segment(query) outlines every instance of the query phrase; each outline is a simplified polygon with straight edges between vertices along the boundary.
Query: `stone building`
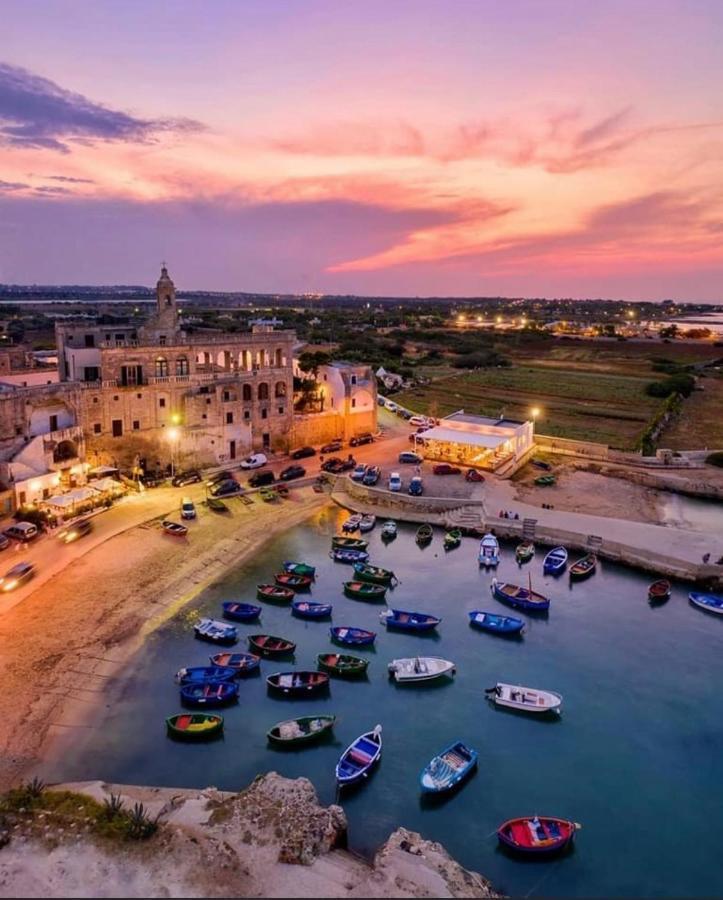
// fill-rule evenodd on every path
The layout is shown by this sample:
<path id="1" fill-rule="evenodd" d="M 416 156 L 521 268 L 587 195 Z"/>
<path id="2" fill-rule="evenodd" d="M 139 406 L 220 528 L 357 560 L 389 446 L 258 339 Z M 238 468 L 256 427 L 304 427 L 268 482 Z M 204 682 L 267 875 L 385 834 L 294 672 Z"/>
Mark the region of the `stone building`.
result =
<path id="1" fill-rule="evenodd" d="M 366 432 L 377 432 L 377 391 L 376 382 L 372 368 L 364 364 L 339 361 L 320 366 L 316 376 L 316 388 L 317 412 L 305 415 L 297 413 L 294 420 L 293 439 L 294 446 L 323 443 L 338 438 L 347 441 L 351 438 Z"/>

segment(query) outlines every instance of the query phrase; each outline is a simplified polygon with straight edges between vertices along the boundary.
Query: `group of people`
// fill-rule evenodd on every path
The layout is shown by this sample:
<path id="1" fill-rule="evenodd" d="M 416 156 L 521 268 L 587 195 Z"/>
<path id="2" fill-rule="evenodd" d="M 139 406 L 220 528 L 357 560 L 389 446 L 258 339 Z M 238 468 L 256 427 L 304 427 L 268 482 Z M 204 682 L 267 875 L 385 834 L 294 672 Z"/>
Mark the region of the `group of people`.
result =
<path id="1" fill-rule="evenodd" d="M 500 518 L 508 519 L 512 519 L 519 520 L 519 513 L 514 513 L 511 511 L 504 510 L 500 510 L 499 515 Z"/>

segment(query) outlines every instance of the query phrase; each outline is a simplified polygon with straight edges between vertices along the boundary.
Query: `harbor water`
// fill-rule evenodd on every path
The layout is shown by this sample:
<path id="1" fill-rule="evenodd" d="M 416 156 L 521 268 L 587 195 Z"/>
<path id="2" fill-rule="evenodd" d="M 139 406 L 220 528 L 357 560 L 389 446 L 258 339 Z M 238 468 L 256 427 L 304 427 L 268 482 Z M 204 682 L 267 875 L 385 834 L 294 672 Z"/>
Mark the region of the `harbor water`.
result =
<path id="1" fill-rule="evenodd" d="M 369 535 L 371 562 L 394 570 L 401 582 L 388 596 L 389 606 L 441 615 L 438 633 L 427 637 L 388 632 L 378 618 L 382 606 L 345 599 L 340 585 L 353 576 L 352 569 L 329 559 L 330 540 L 346 513 L 331 507 L 267 545 L 263 552 L 207 591 L 154 634 L 109 696 L 104 720 L 42 773 L 49 780 L 101 779 L 123 783 L 240 790 L 259 773 L 275 770 L 289 777 L 308 776 L 323 803 L 340 802 L 348 815 L 350 848 L 369 856 L 400 824 L 440 843 L 463 865 L 486 875 L 498 890 L 512 895 L 642 897 L 719 896 L 723 880 L 719 825 L 723 818 L 723 692 L 721 688 L 723 621 L 688 605 L 686 585 L 675 585 L 671 600 L 655 609 L 647 603 L 647 576 L 604 561 L 590 580 L 572 585 L 567 578 L 542 577 L 542 552 L 522 568 L 514 562 L 514 544 L 504 545 L 497 578 L 532 587 L 552 597 L 550 615 L 542 619 L 507 610 L 490 596 L 491 575 L 477 568 L 477 541 L 470 538 L 445 555 L 440 530 L 426 549 L 416 546 L 413 527 L 401 525 L 396 541 L 384 545 L 378 527 Z M 298 644 L 293 661 L 262 661 L 260 675 L 240 681 L 240 703 L 225 710 L 224 740 L 195 745 L 173 742 L 165 736 L 164 717 L 181 709 L 173 676 L 181 666 L 206 664 L 215 647 L 194 639 L 192 625 L 200 613 L 220 618 L 222 599 L 255 601 L 255 584 L 270 581 L 285 559 L 304 561 L 318 566 L 311 598 L 334 603 L 332 621 L 308 622 L 291 617 L 289 606 L 264 604 L 260 622 L 239 626 L 239 649 L 246 649 L 245 635 L 262 632 L 289 638 Z M 268 692 L 264 677 L 279 670 L 314 669 L 318 652 L 330 651 L 329 624 L 362 626 L 378 632 L 375 647 L 344 650 L 371 660 L 365 681 L 333 680 L 328 694 L 311 700 L 279 699 Z M 573 852 L 551 861 L 515 859 L 499 849 L 494 830 L 505 819 L 529 813 L 568 817 L 582 824 Z M 479 770 L 455 793 L 433 803 L 421 796 L 418 775 L 430 757 L 459 738 L 480 752 Z M 383 726 L 383 756 L 376 772 L 356 791 L 337 797 L 334 764 L 351 739 L 379 723 Z M 563 715 L 547 720 L 495 709 L 483 692 L 499 680 L 561 692 Z M 338 717 L 333 736 L 305 749 L 280 751 L 267 744 L 266 730 L 281 720 L 315 712 L 334 712 Z M 393 658 L 438 655 L 456 663 L 457 676 L 439 684 L 400 686 L 389 679 L 386 666 Z M 509 640 L 471 630 L 466 612 L 476 608 L 519 615 L 528 622 L 523 639 Z"/>

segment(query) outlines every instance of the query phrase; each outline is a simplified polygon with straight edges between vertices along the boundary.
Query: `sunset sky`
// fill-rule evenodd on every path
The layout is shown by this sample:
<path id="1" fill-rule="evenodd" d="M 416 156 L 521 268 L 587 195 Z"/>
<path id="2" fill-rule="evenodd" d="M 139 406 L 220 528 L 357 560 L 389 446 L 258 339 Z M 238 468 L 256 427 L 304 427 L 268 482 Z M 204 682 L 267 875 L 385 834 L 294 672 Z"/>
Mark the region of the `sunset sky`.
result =
<path id="1" fill-rule="evenodd" d="M 619 297 L 723 302 L 723 6 L 720 0 L 627 0 L 623 2 L 571 0 L 365 0 L 359 3 L 270 0 L 169 1 L 3 0 L 0 51 L 0 283 L 152 283 L 164 258 L 179 288 L 193 289 L 412 295 L 473 295 Z"/>

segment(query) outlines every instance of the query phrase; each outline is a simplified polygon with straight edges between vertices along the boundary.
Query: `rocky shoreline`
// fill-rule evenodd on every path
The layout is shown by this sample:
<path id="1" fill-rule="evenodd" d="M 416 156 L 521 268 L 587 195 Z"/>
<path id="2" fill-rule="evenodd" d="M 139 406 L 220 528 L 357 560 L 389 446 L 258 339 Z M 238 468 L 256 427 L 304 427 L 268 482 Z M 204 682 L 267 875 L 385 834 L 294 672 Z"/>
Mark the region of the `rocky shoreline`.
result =
<path id="1" fill-rule="evenodd" d="M 484 877 L 461 867 L 440 844 L 423 839 L 419 834 L 399 827 L 379 849 L 370 863 L 347 851 L 347 817 L 340 806 L 321 807 L 313 786 L 306 778 L 291 780 L 272 772 L 256 778 L 250 786 L 239 793 L 126 786 L 92 782 L 59 785 L 46 789 L 30 806 L 3 813 L 8 841 L 0 851 L 0 897 L 31 897 L 96 896 L 97 885 L 103 884 L 103 896 L 142 897 L 501 897 Z M 141 802 L 152 820 L 158 820 L 158 830 L 145 840 L 99 837 L 88 823 L 88 797 L 103 811 L 113 794 L 122 799 L 125 809 Z M 80 809 L 75 822 L 68 809 Z M 62 816 L 56 799 L 63 796 Z"/>

